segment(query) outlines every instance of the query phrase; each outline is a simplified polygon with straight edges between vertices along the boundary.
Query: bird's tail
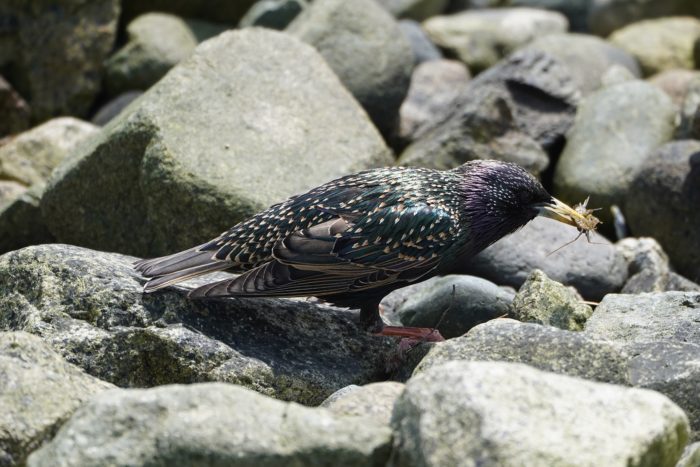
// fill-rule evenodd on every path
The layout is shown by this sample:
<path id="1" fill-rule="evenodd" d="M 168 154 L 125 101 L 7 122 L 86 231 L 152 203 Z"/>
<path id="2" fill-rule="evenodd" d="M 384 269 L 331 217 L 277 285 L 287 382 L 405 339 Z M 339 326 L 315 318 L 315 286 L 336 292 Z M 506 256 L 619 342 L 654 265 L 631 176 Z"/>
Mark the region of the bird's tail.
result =
<path id="1" fill-rule="evenodd" d="M 134 264 L 136 270 L 149 280 L 144 287 L 144 292 L 152 292 L 197 276 L 212 272 L 223 270 L 232 266 L 230 262 L 216 259 L 213 251 L 199 251 L 196 246 L 195 248 L 167 256 L 139 261 Z"/>

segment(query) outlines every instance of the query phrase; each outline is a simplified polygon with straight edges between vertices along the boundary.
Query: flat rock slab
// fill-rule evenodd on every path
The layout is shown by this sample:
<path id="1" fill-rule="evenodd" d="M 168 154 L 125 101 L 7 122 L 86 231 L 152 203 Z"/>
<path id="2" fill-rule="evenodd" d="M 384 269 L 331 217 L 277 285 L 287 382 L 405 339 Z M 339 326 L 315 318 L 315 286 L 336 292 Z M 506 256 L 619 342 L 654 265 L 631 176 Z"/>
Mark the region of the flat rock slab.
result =
<path id="1" fill-rule="evenodd" d="M 208 240 L 269 205 L 343 175 L 370 167 L 391 164 L 390 152 L 370 120 L 315 49 L 284 33 L 258 28 L 223 33 L 201 44 L 190 58 L 181 63 L 116 118 L 99 135 L 55 171 L 42 200 L 42 212 L 51 232 L 62 242 L 141 256 L 155 256 L 185 249 Z"/>
<path id="2" fill-rule="evenodd" d="M 43 443 L 51 439 L 60 426 L 70 417 L 75 410 L 97 393 L 115 386 L 88 375 L 77 367 L 67 362 L 38 337 L 24 332 L 0 332 L 0 416 L 0 467 L 23 465 L 28 455 Z"/>
<path id="3" fill-rule="evenodd" d="M 274 400 L 237 386 L 217 383 L 182 386 L 176 385 L 143 390 L 114 390 L 97 397 L 76 413 L 51 442 L 30 457 L 28 466 L 128 465 L 241 466 L 312 465 L 317 466 L 383 466 L 390 454 L 391 429 L 364 417 L 342 416 L 321 408 L 310 408 Z"/>
<path id="4" fill-rule="evenodd" d="M 214 301 L 191 301 L 186 298 L 188 288 L 169 289 L 144 296 L 141 290 L 143 282 L 132 269 L 133 258 L 63 245 L 44 245 L 23 249 L 0 256 L 0 330 L 23 330 L 40 336 L 69 361 L 81 367 L 88 373 L 120 386 L 137 387 L 206 381 L 224 381 L 240 384 L 276 398 L 317 405 L 334 391 L 351 384 L 364 384 L 389 378 L 387 366 L 395 360 L 395 340 L 368 335 L 357 326 L 357 313 L 299 300 L 267 299 L 229 299 Z"/>
<path id="5" fill-rule="evenodd" d="M 683 451 L 688 435 L 688 421 L 682 410 L 663 395 L 648 390 L 632 389 L 544 372 L 524 365 L 498 362 L 451 362 L 433 368 L 411 379 L 395 405 L 392 422 L 395 432 L 393 465 L 437 466 L 454 465 L 542 466 L 563 465 L 608 466 L 673 466 Z"/>

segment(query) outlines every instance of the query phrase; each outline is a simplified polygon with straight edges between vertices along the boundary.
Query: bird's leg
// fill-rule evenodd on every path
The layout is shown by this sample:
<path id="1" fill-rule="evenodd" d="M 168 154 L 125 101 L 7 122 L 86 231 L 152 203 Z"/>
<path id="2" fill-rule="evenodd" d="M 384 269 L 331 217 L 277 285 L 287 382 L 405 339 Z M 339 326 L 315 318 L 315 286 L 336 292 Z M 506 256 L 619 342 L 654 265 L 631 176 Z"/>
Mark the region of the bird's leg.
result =
<path id="1" fill-rule="evenodd" d="M 398 326 L 386 326 L 379 315 L 379 306 L 376 302 L 371 304 L 363 305 L 360 309 L 360 325 L 366 331 L 378 336 L 404 337 L 409 339 L 423 342 L 428 341 L 430 342 L 443 341 L 444 339 L 438 330 L 434 328 L 406 327 Z"/>

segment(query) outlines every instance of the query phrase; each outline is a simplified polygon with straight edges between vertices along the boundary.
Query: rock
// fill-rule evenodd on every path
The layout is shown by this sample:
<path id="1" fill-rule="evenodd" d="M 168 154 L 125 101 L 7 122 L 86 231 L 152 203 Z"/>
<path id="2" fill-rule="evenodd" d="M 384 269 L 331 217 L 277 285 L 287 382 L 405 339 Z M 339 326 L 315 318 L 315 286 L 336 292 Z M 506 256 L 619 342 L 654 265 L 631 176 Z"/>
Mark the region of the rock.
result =
<path id="1" fill-rule="evenodd" d="M 291 22 L 302 10 L 308 6 L 306 0 L 263 0 L 255 3 L 246 13 L 241 19 L 238 24 L 239 28 L 258 26 L 281 30 L 285 29 Z"/>
<path id="2" fill-rule="evenodd" d="M 452 56 L 455 56 L 468 65 L 469 69 L 477 73 L 489 68 L 510 53 L 538 37 L 549 34 L 565 32 L 568 28 L 568 22 L 564 16 L 558 13 L 528 8 L 503 8 L 495 9 L 471 10 L 451 15 L 432 17 L 423 23 L 423 27 L 429 37 L 435 44 L 444 49 Z"/>
<path id="3" fill-rule="evenodd" d="M 41 122 L 55 116 L 70 115 L 81 117 L 86 115 L 100 89 L 102 63 L 111 50 L 115 39 L 120 6 L 119 0 L 99 0 L 88 2 L 69 0 L 31 0 L 6 2 L 0 9 L 0 17 L 9 19 L 8 27 L 3 32 L 8 43 L 6 56 L 0 52 L 0 67 L 13 69 L 12 76 L 5 75 L 16 89 L 29 102 L 34 122 Z"/>
<path id="4" fill-rule="evenodd" d="M 92 396 L 113 386 L 83 373 L 80 369 L 66 362 L 38 337 L 22 332 L 0 332 L 0 405 L 4 408 L 0 412 L 0 466 L 25 465 L 26 457 L 44 442 L 50 440 L 61 425 L 70 417 L 72 413 Z"/>
<path id="5" fill-rule="evenodd" d="M 407 300 L 398 307 L 396 311 L 401 322 L 404 326 L 437 328 L 445 338 L 460 336 L 476 325 L 498 317 L 505 316 L 513 299 L 513 294 L 509 293 L 490 282 L 476 277 L 451 275 L 429 279 L 430 284 L 423 287 L 417 292 L 409 296 Z"/>
<path id="6" fill-rule="evenodd" d="M 30 110 L 28 105 L 24 99 L 20 96 L 4 78 L 0 75 L 0 115 L 4 115 L 0 123 L 0 138 L 4 136 L 22 132 L 30 126 Z"/>
<path id="7" fill-rule="evenodd" d="M 143 91 L 128 91 L 121 94 L 111 100 L 102 106 L 94 115 L 91 120 L 92 123 L 99 126 L 104 126 L 122 112 L 126 107 L 143 94 Z"/>
<path id="8" fill-rule="evenodd" d="M 165 12 L 188 18 L 193 18 L 232 25 L 236 25 L 244 15 L 257 0 L 211 0 L 204 2 L 200 0 L 180 0 L 176 1 L 168 0 L 122 0 L 122 18 L 125 23 L 144 13 L 155 11 Z"/>
<path id="9" fill-rule="evenodd" d="M 582 333 L 566 331 L 552 327 L 529 323 L 523 323 L 509 319 L 497 319 L 474 327 L 466 335 L 435 344 L 414 370 L 414 375 L 450 361 L 460 360 L 479 361 L 500 361 L 526 364 L 545 371 L 602 382 L 627 385 L 631 383 L 628 373 L 629 356 L 622 345 L 595 338 Z"/>
<path id="10" fill-rule="evenodd" d="M 514 298 L 510 311 L 509 316 L 519 321 L 548 325 L 571 331 L 580 331 L 593 311 L 583 300 L 575 289 L 570 288 L 548 278 L 546 274 L 540 270 L 534 270 Z"/>
<path id="11" fill-rule="evenodd" d="M 688 421 L 683 411 L 664 396 L 652 391 L 626 388 L 547 373 L 524 365 L 498 362 L 451 362 L 430 369 L 410 380 L 396 404 L 392 420 L 395 435 L 393 465 L 500 465 L 505 466 L 528 465 L 648 465 L 673 466 L 682 453 L 688 434 Z"/>
<path id="12" fill-rule="evenodd" d="M 700 291 L 700 286 L 671 271 L 668 257 L 656 240 L 652 238 L 627 238 L 616 243 L 615 247 L 624 257 L 628 265 L 628 279 L 620 293 L 635 294 L 647 292 L 680 291 Z"/>
<path id="13" fill-rule="evenodd" d="M 613 65 L 605 71 L 601 79 L 601 87 L 608 87 L 632 81 L 636 81 L 637 77 L 631 73 L 628 69 L 622 66 L 618 65 Z"/>
<path id="14" fill-rule="evenodd" d="M 664 394 L 670 398 L 684 410 L 689 419 L 691 428 L 690 436 L 692 440 L 700 440 L 700 401 L 697 396 L 698 387 L 700 387 L 700 347 L 697 343 L 665 342 L 654 342 L 650 343 L 632 344 L 626 347 L 627 351 L 630 356 L 629 371 L 631 381 L 634 386 L 654 390 Z"/>
<path id="15" fill-rule="evenodd" d="M 232 299 L 213 301 L 190 301 L 186 297 L 189 288 L 218 278 L 201 279 L 183 288 L 172 288 L 153 294 L 142 294 L 142 281 L 133 270 L 134 258 L 64 245 L 42 245 L 11 252 L 0 257 L 0 330 L 22 330 L 39 335 L 70 362 L 81 367 L 91 374 L 120 386 L 143 387 L 163 384 L 222 381 L 240 384 L 276 398 L 317 405 L 335 391 L 351 384 L 363 384 L 386 379 L 388 375 L 387 361 L 394 356 L 395 340 L 366 334 L 356 323 L 356 313 L 300 300 L 270 299 Z"/>
<path id="16" fill-rule="evenodd" d="M 287 31 L 317 48 L 326 61 L 344 84 L 368 113 L 379 130 L 387 136 L 398 124 L 398 110 L 408 90 L 414 60 L 410 44 L 391 15 L 373 0 L 316 0 L 289 25 Z"/>
<path id="17" fill-rule="evenodd" d="M 438 48 L 430 41 L 418 22 L 411 20 L 400 20 L 399 27 L 410 44 L 414 57 L 414 62 L 416 65 L 431 60 L 438 60 L 442 58 L 442 54 Z"/>
<path id="18" fill-rule="evenodd" d="M 59 117 L 51 120 L 39 126 L 20 134 L 0 147 L 0 178 L 18 181 L 27 186 L 37 183 L 45 182 L 53 170 L 62 160 L 76 151 L 79 145 L 98 132 L 98 128 L 92 124 L 70 117 Z"/>
<path id="19" fill-rule="evenodd" d="M 681 104 L 680 121 L 675 134 L 675 139 L 700 139 L 700 75 L 691 79 L 688 84 L 683 102 Z"/>
<path id="20" fill-rule="evenodd" d="M 700 15 L 700 5 L 694 0 L 592 0 L 588 22 L 590 30 L 594 33 L 601 36 L 607 36 L 612 32 L 623 27 L 628 24 L 637 22 L 644 19 L 678 15 Z"/>
<path id="21" fill-rule="evenodd" d="M 400 122 L 399 137 L 403 143 L 409 143 L 418 139 L 438 122 L 448 117 L 458 96 L 470 78 L 469 71 L 461 62 L 441 59 L 425 62 L 419 65 L 414 69 L 408 94 L 400 109 Z"/>
<path id="22" fill-rule="evenodd" d="M 384 465 L 390 453 L 391 430 L 367 418 L 336 415 L 325 409 L 305 407 L 272 399 L 233 385 L 211 383 L 185 386 L 167 386 L 144 390 L 113 390 L 96 397 L 74 415 L 53 440 L 30 457 L 28 466 L 59 465 L 124 465 L 136 462 L 142 465 L 176 465 L 183 466 L 219 465 L 238 466 L 261 465 L 288 465 L 349 466 Z"/>
<path id="23" fill-rule="evenodd" d="M 601 87 L 601 80 L 606 71 L 615 65 L 621 66 L 628 70 L 633 76 L 640 77 L 641 73 L 636 60 L 628 53 L 604 40 L 590 35 L 566 33 L 554 33 L 535 39 L 523 49 L 538 51 L 552 55 L 564 63 L 569 70 L 577 88 L 585 96 Z"/>
<path id="24" fill-rule="evenodd" d="M 693 69 L 694 65 L 693 48 L 696 40 L 700 39 L 700 20 L 687 17 L 677 17 L 673 18 L 664 18 L 642 21 L 627 26 L 613 33 L 609 38 L 612 43 L 627 51 L 637 59 L 644 74 L 648 76 L 667 70 L 678 68 Z"/>
<path id="25" fill-rule="evenodd" d="M 14 181 L 6 180 L 0 180 L 0 209 L 4 208 L 5 206 L 9 204 L 13 201 L 19 196 L 27 190 L 27 187 L 21 184 Z"/>
<path id="26" fill-rule="evenodd" d="M 342 415 L 365 416 L 373 419 L 380 424 L 389 426 L 394 403 L 404 389 L 404 384 L 390 381 L 386 381 L 360 386 L 353 385 L 341 389 L 330 396 L 320 405 L 333 412 Z"/>
<path id="27" fill-rule="evenodd" d="M 6 205 L 0 205 L 0 254 L 27 246 L 54 242 L 55 240 L 48 230 L 42 217 L 39 206 L 45 185 L 41 183 L 34 185 L 20 194 Z"/>
<path id="28" fill-rule="evenodd" d="M 509 6 L 518 7 L 527 7 L 545 9 L 558 12 L 566 16 L 572 31 L 576 31 L 587 32 L 588 28 L 587 21 L 587 17 L 591 0 L 509 0 L 504 3 Z"/>
<path id="29" fill-rule="evenodd" d="M 697 210 L 700 200 L 700 141 L 685 140 L 666 144 L 651 155 L 638 172 L 630 186 L 625 205 L 626 213 L 630 228 L 634 235 L 654 237 L 662 246 L 671 259 L 671 264 L 683 275 L 696 282 L 700 280 L 700 239 L 697 234 L 700 228 L 700 215 Z"/>
<path id="30" fill-rule="evenodd" d="M 392 162 L 389 150 L 367 116 L 314 49 L 285 34 L 259 27 L 225 33 L 200 45 L 192 57 L 180 64 L 102 131 L 100 136 L 55 171 L 40 205 L 49 229 L 62 242 L 145 256 L 162 255 L 190 247 L 216 235 L 267 206 L 347 173 Z"/>
<path id="31" fill-rule="evenodd" d="M 627 279 L 626 262 L 609 241 L 597 233 L 592 236 L 592 242 L 601 244 L 590 244 L 582 239 L 553 253 L 555 249 L 572 240 L 577 233 L 573 228 L 549 219 L 536 218 L 520 230 L 498 241 L 462 266 L 463 272 L 479 276 L 501 285 L 507 285 L 520 288 L 534 269 L 540 269 L 550 278 L 565 285 L 574 287 L 585 299 L 597 301 L 607 294 L 619 290 Z"/>
<path id="32" fill-rule="evenodd" d="M 420 21 L 433 16 L 443 13 L 447 6 L 450 0 L 375 0 L 394 16 L 398 18 L 408 18 Z"/>
<path id="33" fill-rule="evenodd" d="M 700 442 L 696 442 L 687 446 L 684 451 L 681 458 L 676 465 L 676 467 L 700 467 Z"/>
<path id="34" fill-rule="evenodd" d="M 561 146 L 564 135 L 572 122 L 580 95 L 566 67 L 552 56 L 534 51 L 517 52 L 502 62 L 472 80 L 462 92 L 449 116 L 432 128 L 421 138 L 406 148 L 399 159 L 399 164 L 445 169 L 456 167 L 469 160 L 482 159 L 499 159 L 517 163 L 537 175 L 548 166 L 548 151 L 554 151 Z"/>
<path id="35" fill-rule="evenodd" d="M 141 15 L 127 25 L 128 42 L 105 62 L 105 87 L 110 96 L 116 96 L 127 91 L 136 90 L 146 90 L 158 81 L 174 66 L 191 55 L 199 42 L 192 29 L 183 19 L 170 14 L 153 12 Z M 216 32 L 212 31 L 212 36 L 224 31 L 226 27 L 220 27 Z"/>
<path id="36" fill-rule="evenodd" d="M 696 343 L 700 341 L 700 292 L 663 292 L 631 295 L 608 294 L 600 303 L 595 312 L 586 323 L 585 333 L 594 337 L 616 341 L 632 343 L 666 341 Z"/>
<path id="37" fill-rule="evenodd" d="M 669 69 L 661 72 L 649 77 L 648 81 L 653 84 L 659 87 L 667 93 L 678 106 L 682 106 L 686 96 L 690 83 L 694 80 L 700 78 L 700 71 L 681 69 Z"/>
<path id="38" fill-rule="evenodd" d="M 631 81 L 601 89 L 587 97 L 579 109 L 554 173 L 554 195 L 566 202 L 578 203 L 590 195 L 589 205 L 602 208 L 596 215 L 604 222 L 603 230 L 611 230 L 612 221 L 610 205 L 623 205 L 630 185 L 647 157 L 659 146 L 672 137 L 676 115 L 676 109 L 670 98 L 657 87 L 642 81 Z M 632 231 L 636 236 L 643 233 Z"/>

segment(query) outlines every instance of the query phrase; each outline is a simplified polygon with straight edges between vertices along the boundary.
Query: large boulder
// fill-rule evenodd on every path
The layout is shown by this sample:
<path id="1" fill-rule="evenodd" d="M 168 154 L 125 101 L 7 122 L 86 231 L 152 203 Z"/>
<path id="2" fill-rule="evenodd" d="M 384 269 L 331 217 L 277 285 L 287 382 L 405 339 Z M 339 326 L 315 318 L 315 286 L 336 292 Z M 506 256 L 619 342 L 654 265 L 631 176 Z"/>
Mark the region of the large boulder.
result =
<path id="1" fill-rule="evenodd" d="M 596 34 L 603 36 L 607 36 L 612 32 L 625 26 L 645 19 L 679 15 L 700 15 L 700 4 L 695 0 L 590 0 L 591 4 L 588 24 L 591 31 Z"/>
<path id="2" fill-rule="evenodd" d="M 380 135 L 319 54 L 313 48 L 288 35 L 265 29 L 254 28 L 224 33 L 201 44 L 193 55 L 163 78 L 69 160 L 56 169 L 43 197 L 41 208 L 49 229 L 60 241 L 143 256 L 164 254 L 191 247 L 208 239 L 267 206 L 339 176 L 368 167 L 388 164 L 392 158 Z"/>
<path id="3" fill-rule="evenodd" d="M 630 228 L 635 235 L 648 235 L 657 239 L 669 256 L 672 264 L 684 275 L 695 282 L 700 282 L 700 213 L 697 208 L 700 204 L 700 142 L 693 140 L 685 140 L 666 144 L 651 155 L 636 175 L 630 187 L 625 206 Z"/>
<path id="4" fill-rule="evenodd" d="M 550 278 L 565 285 L 572 286 L 587 300 L 599 300 L 608 293 L 618 291 L 624 284 L 627 277 L 627 269 L 625 260 L 609 241 L 597 233 L 592 236 L 593 245 L 582 238 L 569 245 L 563 246 L 576 237 L 577 233 L 572 227 L 545 218 L 536 218 L 520 230 L 498 241 L 462 266 L 463 272 L 483 277 L 500 285 L 508 285 L 519 289 L 534 269 L 540 269 Z"/>
<path id="5" fill-rule="evenodd" d="M 387 379 L 396 351 L 393 339 L 369 335 L 359 327 L 357 313 L 300 300 L 274 299 L 231 299 L 208 301 L 190 301 L 186 296 L 190 288 L 221 277 L 210 278 L 151 294 L 142 294 L 142 280 L 133 269 L 134 258 L 64 245 L 44 245 L 11 252 L 0 257 L 0 330 L 23 330 L 40 336 L 69 361 L 83 368 L 88 373 L 121 386 L 142 387 L 164 384 L 222 381 L 240 384 L 277 398 L 316 405 L 341 387 Z"/>
<path id="6" fill-rule="evenodd" d="M 670 98 L 654 85 L 642 81 L 634 80 L 606 87 L 588 96 L 579 108 L 575 121 L 567 137 L 566 145 L 557 165 L 554 177 L 555 196 L 565 201 L 578 202 L 590 196 L 590 205 L 603 209 L 596 214 L 602 219 L 605 227 L 613 225 L 610 210 L 611 205 L 623 205 L 630 185 L 646 159 L 660 145 L 671 139 L 673 134 L 677 110 Z"/>
<path id="7" fill-rule="evenodd" d="M 548 34 L 565 32 L 568 28 L 568 22 L 564 16 L 558 13 L 528 8 L 501 8 L 499 9 L 477 9 L 444 16 L 435 16 L 425 21 L 423 26 L 429 38 L 437 45 L 462 61 L 473 71 L 478 73 L 490 67 L 507 55 L 536 38 Z"/>
<path id="8" fill-rule="evenodd" d="M 603 77 L 610 68 L 616 65 L 621 66 L 637 77 L 641 77 L 641 72 L 635 58 L 624 50 L 611 44 L 607 41 L 591 35 L 568 33 L 556 33 L 542 36 L 523 47 L 528 50 L 534 50 L 549 54 L 566 64 L 571 73 L 573 79 L 581 93 L 585 96 L 601 87 Z"/>
<path id="9" fill-rule="evenodd" d="M 28 455 L 43 443 L 51 439 L 60 426 L 71 416 L 74 411 L 94 395 L 113 386 L 88 375 L 73 365 L 66 362 L 44 342 L 38 337 L 22 332 L 0 332 L 0 427 L 0 467 L 23 466 Z"/>
<path id="10" fill-rule="evenodd" d="M 27 186 L 37 183 L 42 183 L 46 181 L 53 170 L 61 161 L 74 152 L 81 143 L 98 132 L 98 126 L 70 117 L 60 117 L 49 121 L 8 140 L 6 144 L 0 145 L 0 179 L 15 180 Z"/>
<path id="11" fill-rule="evenodd" d="M 651 465 L 672 467 L 681 455 L 688 438 L 688 421 L 682 410 L 663 395 L 651 391 L 627 388 L 548 373 L 523 365 L 497 362 L 451 362 L 430 369 L 410 380 L 395 406 L 392 422 L 395 432 L 393 465 L 445 466 L 450 465 L 550 466 L 555 465 L 613 465 L 640 466 Z"/>
<path id="12" fill-rule="evenodd" d="M 346 87 L 364 108 L 383 134 L 388 135 L 397 125 L 399 108 L 408 90 L 414 59 L 410 44 L 399 27 L 397 21 L 374 0 L 316 0 L 289 25 L 286 31 L 315 46 Z"/>
<path id="13" fill-rule="evenodd" d="M 548 151 L 556 151 L 560 146 L 564 135 L 572 123 L 581 94 L 567 67 L 553 56 L 536 51 L 517 52 L 472 80 L 461 93 L 447 117 L 425 132 L 423 136 L 405 149 L 398 160 L 401 165 L 424 166 L 443 169 L 456 167 L 469 160 L 482 159 L 497 159 L 518 163 L 530 171 L 537 174 L 543 171 L 549 163 Z"/>
<path id="14" fill-rule="evenodd" d="M 12 76 L 5 76 L 29 103 L 34 121 L 42 121 L 58 115 L 73 115 L 81 117 L 86 115 L 100 89 L 101 73 L 103 62 L 111 50 L 116 36 L 120 5 L 119 0 L 97 0 L 93 1 L 71 0 L 11 0 L 0 5 L 0 18 L 4 18 L 3 34 L 8 45 L 0 48 L 0 67 L 13 70 Z"/>
<path id="15" fill-rule="evenodd" d="M 685 17 L 677 17 L 675 18 L 664 18 L 637 22 L 614 32 L 609 39 L 612 43 L 629 52 L 638 60 L 645 75 L 649 76 L 662 71 L 678 68 L 693 69 L 695 65 L 693 51 L 695 42 L 700 38 L 700 19 Z"/>
<path id="16" fill-rule="evenodd" d="M 32 467 L 55 465 L 127 465 L 136 462 L 140 465 L 217 466 L 262 466 L 285 465 L 350 466 L 384 465 L 390 454 L 391 430 L 368 418 L 336 415 L 326 409 L 305 407 L 272 399 L 233 385 L 211 383 L 185 386 L 167 386 L 145 390 L 113 390 L 98 396 L 77 412 L 52 441 L 30 456 L 28 465 Z"/>

